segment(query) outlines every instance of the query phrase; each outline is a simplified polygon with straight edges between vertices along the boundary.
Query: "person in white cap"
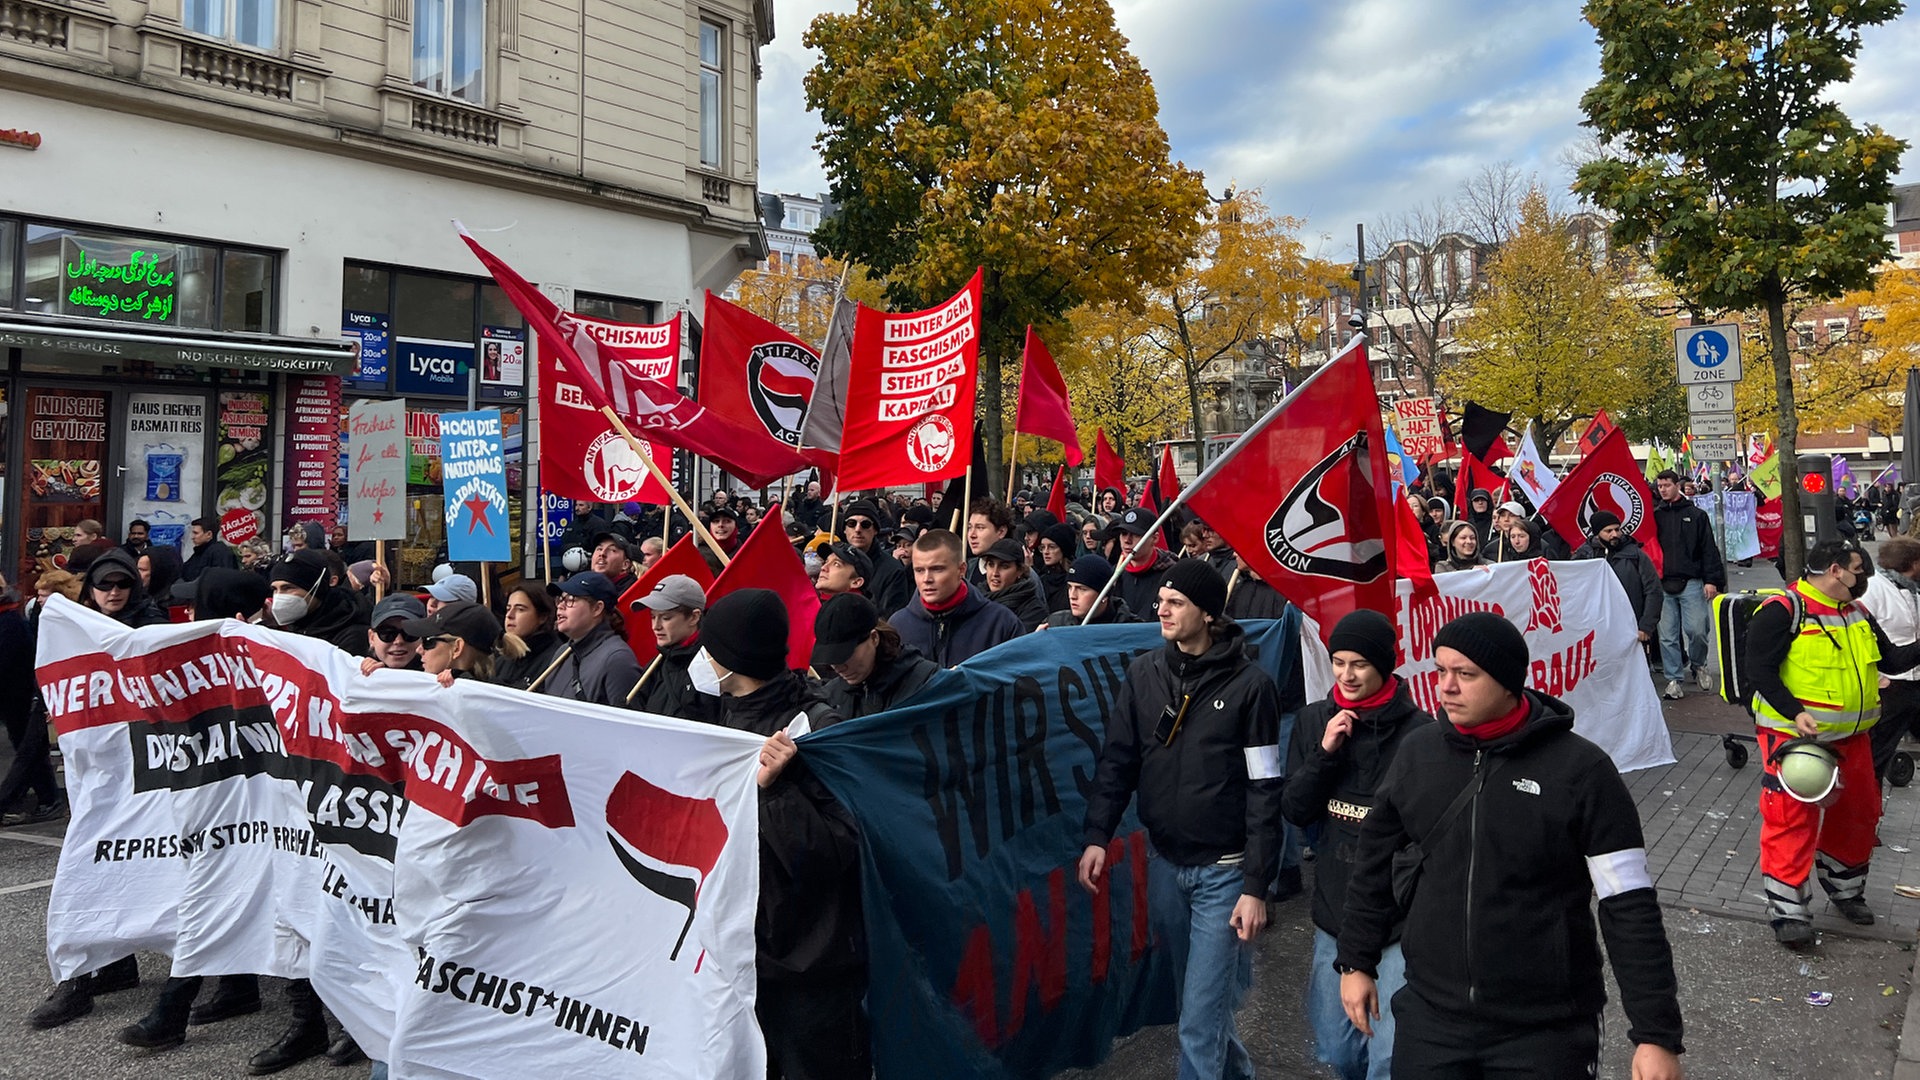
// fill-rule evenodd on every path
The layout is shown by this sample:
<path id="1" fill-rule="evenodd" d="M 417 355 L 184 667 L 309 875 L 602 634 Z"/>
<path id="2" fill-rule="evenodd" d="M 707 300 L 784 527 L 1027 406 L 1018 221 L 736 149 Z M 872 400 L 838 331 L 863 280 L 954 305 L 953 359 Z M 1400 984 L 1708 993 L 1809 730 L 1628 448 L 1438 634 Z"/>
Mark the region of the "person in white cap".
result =
<path id="1" fill-rule="evenodd" d="M 451 573 L 425 589 L 427 597 L 425 604 L 426 614 L 430 616 L 436 613 L 443 604 L 458 602 L 476 603 L 479 597 L 477 585 L 472 578 L 463 574 Z"/>

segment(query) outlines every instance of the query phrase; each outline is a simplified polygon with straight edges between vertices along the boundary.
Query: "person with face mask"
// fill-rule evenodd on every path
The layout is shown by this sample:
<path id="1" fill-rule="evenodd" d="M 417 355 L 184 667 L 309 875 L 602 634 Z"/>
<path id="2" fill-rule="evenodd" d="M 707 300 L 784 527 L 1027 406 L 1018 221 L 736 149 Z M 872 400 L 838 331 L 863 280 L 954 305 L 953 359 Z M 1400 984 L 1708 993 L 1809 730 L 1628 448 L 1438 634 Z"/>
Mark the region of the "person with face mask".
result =
<path id="1" fill-rule="evenodd" d="M 1650 644 L 1657 634 L 1662 608 L 1662 595 L 1659 576 L 1650 557 L 1636 540 L 1625 532 L 1617 515 L 1607 511 L 1597 511 L 1588 518 L 1590 537 L 1573 555 L 1574 560 L 1604 558 L 1614 572 L 1633 609 L 1639 640 L 1644 646 Z"/>
<path id="2" fill-rule="evenodd" d="M 328 584 L 329 564 L 323 551 L 309 548 L 300 550 L 276 560 L 268 576 L 273 590 L 268 613 L 274 627 L 326 641 L 349 653 L 360 654 L 365 646 L 368 623 L 361 614 L 354 598 L 343 588 L 333 588 Z"/>
<path id="3" fill-rule="evenodd" d="M 421 670 L 421 647 L 419 637 L 406 629 L 406 622 L 427 617 L 427 613 L 421 601 L 410 594 L 396 593 L 385 598 L 374 607 L 367 636 L 367 654 L 361 663 L 361 673 L 366 676 L 376 670 Z"/>
<path id="4" fill-rule="evenodd" d="M 859 892 L 859 836 L 854 821 L 812 773 L 787 730 L 802 716 L 809 731 L 827 727 L 841 718 L 811 683 L 787 667 L 789 617 L 775 592 L 744 588 L 715 601 L 702 619 L 702 648 L 689 664 L 695 687 L 719 697 L 719 724 L 765 737 L 759 766 L 761 873 L 756 935 L 758 988 L 756 1011 L 767 1047 L 769 1074 L 816 1080 L 854 1080 L 871 1075 L 869 1024 L 862 1003 L 866 988 L 866 947 Z"/>
<path id="5" fill-rule="evenodd" d="M 850 719 L 892 709 L 918 693 L 939 670 L 939 666 L 903 641 L 891 625 L 879 617 L 877 609 L 865 597 L 855 594 L 833 597 L 822 606 L 815 622 L 816 643 L 810 661 L 817 670 L 831 669 L 835 677 L 823 686 L 823 695 L 836 712 Z"/>
<path id="6" fill-rule="evenodd" d="M 555 627 L 562 640 L 558 662 L 538 689 L 548 695 L 623 708 L 628 706 L 628 696 L 641 677 L 641 668 L 624 638 L 624 622 L 617 606 L 619 594 L 604 574 L 584 570 L 548 588 L 556 605 Z"/>
<path id="7" fill-rule="evenodd" d="M 688 668 L 701 646 L 701 623 L 707 603 L 704 590 L 694 578 L 675 574 L 659 580 L 649 594 L 634 601 L 635 615 L 644 612 L 661 659 L 633 706 L 648 713 L 702 721 L 713 721 L 714 699 L 695 690 Z"/>

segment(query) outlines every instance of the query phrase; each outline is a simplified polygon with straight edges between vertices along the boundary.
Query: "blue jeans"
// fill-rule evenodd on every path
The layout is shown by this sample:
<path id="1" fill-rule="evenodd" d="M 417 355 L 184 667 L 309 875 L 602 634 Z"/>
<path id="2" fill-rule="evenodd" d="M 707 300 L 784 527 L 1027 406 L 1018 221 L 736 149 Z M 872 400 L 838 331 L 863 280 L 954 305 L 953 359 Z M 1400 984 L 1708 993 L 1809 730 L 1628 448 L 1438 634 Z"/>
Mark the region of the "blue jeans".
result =
<path id="1" fill-rule="evenodd" d="M 1329 1065 L 1342 1080 L 1386 1080 L 1390 1077 L 1394 1031 L 1391 997 L 1405 985 L 1405 967 L 1399 943 L 1389 945 L 1378 962 L 1376 985 L 1381 1015 L 1372 1024 L 1374 1033 L 1370 1040 L 1349 1022 L 1340 998 L 1340 976 L 1332 967 L 1337 955 L 1337 939 L 1316 927 L 1313 958 L 1305 1003 L 1306 1015 L 1315 1037 L 1317 1060 Z"/>
<path id="2" fill-rule="evenodd" d="M 387 1063 L 375 1061 L 373 1064 L 368 1080 L 388 1080 L 388 1067 Z"/>
<path id="3" fill-rule="evenodd" d="M 1155 853 L 1149 865 L 1149 919 L 1155 936 L 1168 947 L 1173 965 L 1178 1007 L 1179 1080 L 1252 1080 L 1252 1061 L 1237 1034 L 1235 1015 L 1251 986 L 1254 946 L 1240 941 L 1229 921 L 1243 890 L 1243 875 L 1239 866 L 1214 865 L 1177 867 Z"/>
<path id="4" fill-rule="evenodd" d="M 1688 580 L 1682 593 L 1676 595 L 1663 593 L 1659 633 L 1663 665 L 1667 678 L 1674 681 L 1686 681 L 1693 668 L 1705 668 L 1707 664 L 1708 603 L 1704 595 L 1704 581 Z M 1683 652 L 1682 630 L 1685 634 L 1685 656 Z"/>

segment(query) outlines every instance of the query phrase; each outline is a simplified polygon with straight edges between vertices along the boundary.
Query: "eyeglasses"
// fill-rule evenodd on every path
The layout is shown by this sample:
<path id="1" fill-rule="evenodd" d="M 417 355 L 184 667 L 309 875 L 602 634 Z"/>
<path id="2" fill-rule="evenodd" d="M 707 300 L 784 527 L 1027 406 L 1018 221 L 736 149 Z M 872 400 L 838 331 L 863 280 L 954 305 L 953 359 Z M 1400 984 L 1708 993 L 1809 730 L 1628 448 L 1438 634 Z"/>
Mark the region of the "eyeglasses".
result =
<path id="1" fill-rule="evenodd" d="M 877 527 L 876 521 L 868 519 L 847 518 L 844 523 L 848 529 L 872 529 Z"/>
<path id="2" fill-rule="evenodd" d="M 108 592 L 128 590 L 132 589 L 132 580 L 127 578 L 114 578 L 110 579 L 104 579 L 97 583 L 96 587 L 99 591 Z"/>
<path id="3" fill-rule="evenodd" d="M 390 644 L 397 639 L 402 639 L 409 643 L 419 640 L 413 636 L 407 634 L 397 626 L 386 626 L 374 629 L 375 634 L 382 642 Z"/>

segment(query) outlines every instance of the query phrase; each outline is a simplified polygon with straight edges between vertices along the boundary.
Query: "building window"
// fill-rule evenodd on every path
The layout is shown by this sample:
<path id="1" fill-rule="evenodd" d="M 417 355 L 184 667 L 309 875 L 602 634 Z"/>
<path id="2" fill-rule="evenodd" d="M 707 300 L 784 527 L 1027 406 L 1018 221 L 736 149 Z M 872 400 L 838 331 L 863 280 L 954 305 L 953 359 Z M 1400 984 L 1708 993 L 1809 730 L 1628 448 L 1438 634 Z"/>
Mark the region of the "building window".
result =
<path id="1" fill-rule="evenodd" d="M 485 0 L 413 0 L 413 84 L 421 89 L 476 104 L 484 104 L 485 30 Z"/>
<path id="2" fill-rule="evenodd" d="M 1825 325 L 1828 342 L 1832 344 L 1844 343 L 1848 339 L 1849 323 L 1844 319 L 1827 320 Z"/>
<path id="3" fill-rule="evenodd" d="M 277 0 L 185 0 L 182 15 L 182 24 L 186 29 L 195 33 L 265 50 L 277 48 Z"/>
<path id="4" fill-rule="evenodd" d="M 724 26 L 702 20 L 699 29 L 700 90 L 699 103 L 699 136 L 700 162 L 702 166 L 717 169 L 723 167 L 724 49 Z"/>
<path id="5" fill-rule="evenodd" d="M 0 309 L 10 309 L 16 306 L 14 283 L 17 264 L 18 222 L 8 219 L 0 219 Z"/>
<path id="6" fill-rule="evenodd" d="M 590 317 L 637 324 L 653 324 L 657 322 L 658 305 L 654 301 L 638 300 L 582 293 L 575 293 L 574 309 L 578 314 Z"/>
<path id="7" fill-rule="evenodd" d="M 1793 328 L 1796 347 L 1804 349 L 1813 347 L 1815 343 L 1815 331 L 1812 323 L 1796 323 Z"/>
<path id="8" fill-rule="evenodd" d="M 28 222 L 23 227 L 0 229 L 6 251 L 0 266 L 21 265 L 22 290 L 16 299 L 20 309 L 37 315 L 90 318 L 137 325 L 266 333 L 274 330 L 275 257 L 271 254 L 139 235 L 97 233 L 59 224 Z"/>

